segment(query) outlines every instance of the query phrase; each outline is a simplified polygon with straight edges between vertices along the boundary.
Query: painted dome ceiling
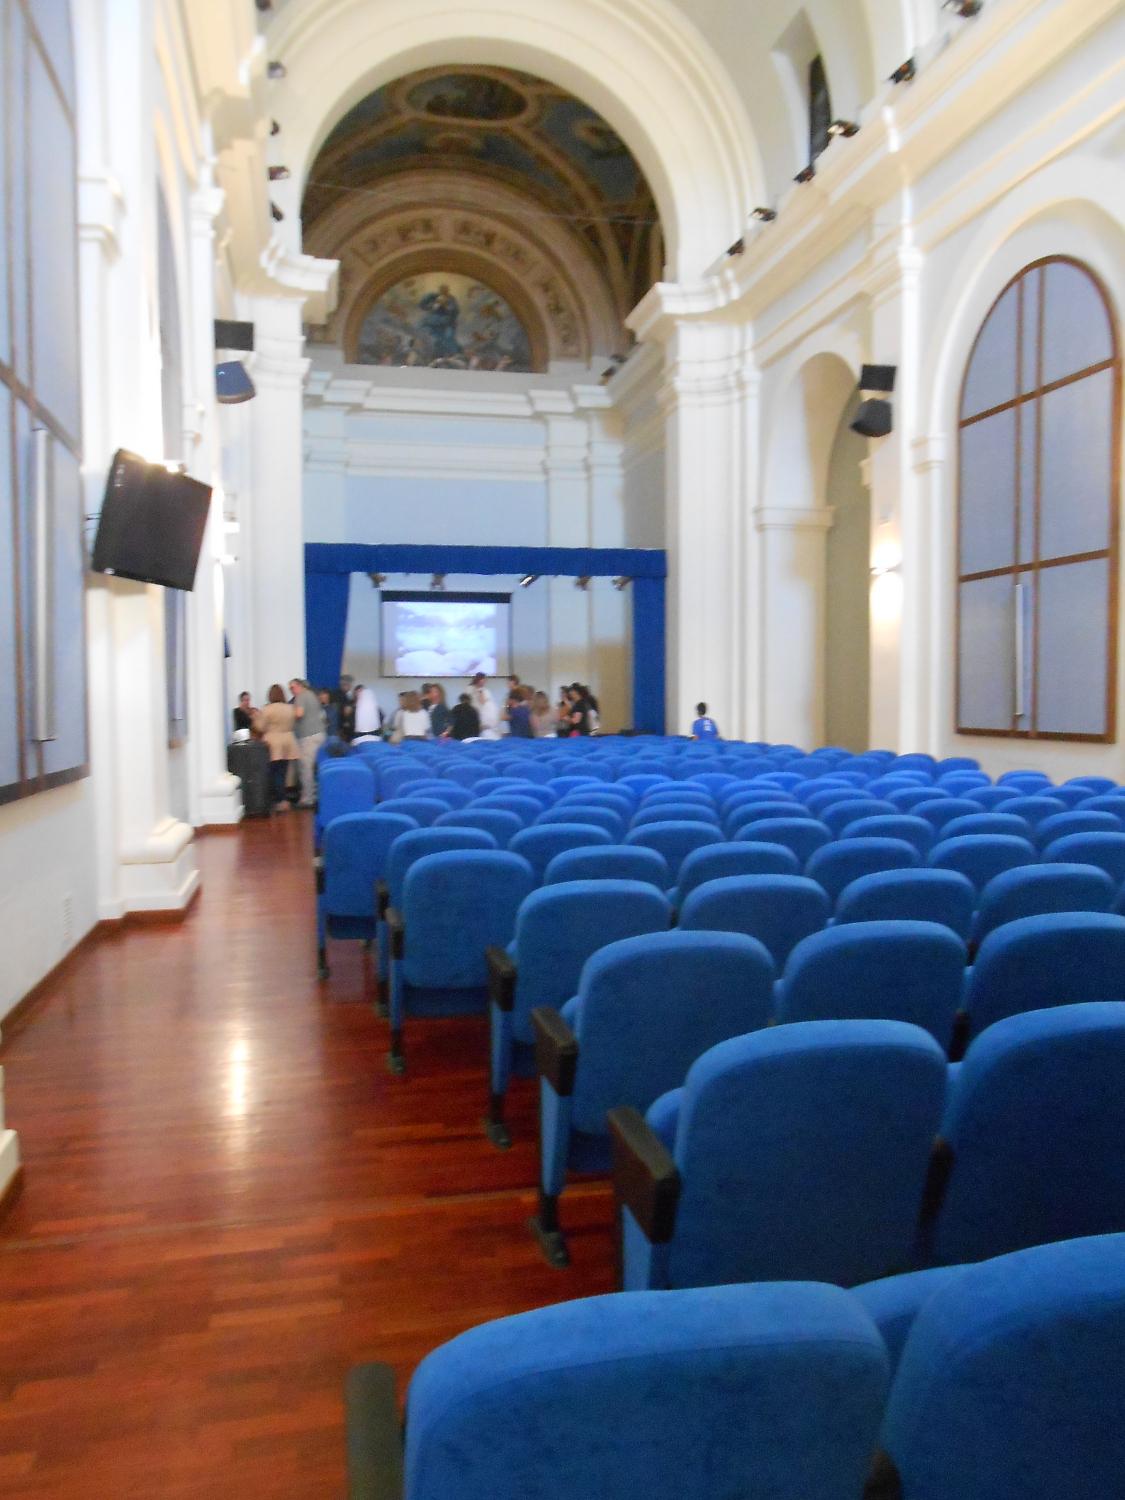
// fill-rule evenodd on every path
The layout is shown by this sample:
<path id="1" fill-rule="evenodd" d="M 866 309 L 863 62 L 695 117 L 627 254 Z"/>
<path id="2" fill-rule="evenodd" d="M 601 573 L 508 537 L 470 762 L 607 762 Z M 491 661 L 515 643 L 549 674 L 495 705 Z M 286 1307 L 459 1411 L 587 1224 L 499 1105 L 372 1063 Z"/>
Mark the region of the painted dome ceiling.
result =
<path id="1" fill-rule="evenodd" d="M 555 85 L 506 68 L 444 67 L 411 74 L 367 96 L 340 121 L 322 147 L 308 178 L 302 210 L 305 250 L 341 260 L 341 301 L 332 321 L 312 337 L 343 344 L 347 358 L 371 361 L 363 326 L 371 310 L 403 282 L 449 274 L 470 278 L 495 294 L 525 328 L 531 368 L 545 368 L 553 359 L 595 360 L 627 348 L 623 319 L 661 272 L 662 240 L 652 192 L 625 143 L 597 113 Z"/>

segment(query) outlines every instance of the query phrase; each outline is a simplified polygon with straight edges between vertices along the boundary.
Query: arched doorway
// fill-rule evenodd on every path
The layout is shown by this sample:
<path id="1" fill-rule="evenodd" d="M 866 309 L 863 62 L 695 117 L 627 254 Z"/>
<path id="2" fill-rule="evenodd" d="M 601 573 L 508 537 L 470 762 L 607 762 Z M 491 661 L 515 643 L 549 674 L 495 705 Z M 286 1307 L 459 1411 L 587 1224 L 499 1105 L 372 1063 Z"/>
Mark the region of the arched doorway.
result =
<path id="1" fill-rule="evenodd" d="M 849 428 L 859 404 L 858 391 L 844 409 L 829 456 L 826 483 L 826 503 L 833 511 L 833 521 L 827 535 L 825 625 L 826 635 L 824 717 L 826 742 L 859 752 L 869 748 L 870 648 L 869 596 L 871 545 L 870 496 L 860 466 L 866 455 L 866 440 Z"/>

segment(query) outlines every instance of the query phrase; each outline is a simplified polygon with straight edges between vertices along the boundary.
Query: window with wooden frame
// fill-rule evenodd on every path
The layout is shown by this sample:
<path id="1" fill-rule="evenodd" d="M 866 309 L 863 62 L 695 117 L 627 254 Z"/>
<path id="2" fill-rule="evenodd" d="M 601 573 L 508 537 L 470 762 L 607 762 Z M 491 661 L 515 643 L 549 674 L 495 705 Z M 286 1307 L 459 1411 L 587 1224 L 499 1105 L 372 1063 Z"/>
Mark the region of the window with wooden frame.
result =
<path id="1" fill-rule="evenodd" d="M 965 370 L 959 417 L 958 597 L 956 726 L 959 733 L 1101 741 L 1115 739 L 1115 713 L 1120 475 L 1121 369 L 1116 328 L 1106 292 L 1089 267 L 1061 255 L 1025 267 L 1001 293 L 980 329 Z"/>

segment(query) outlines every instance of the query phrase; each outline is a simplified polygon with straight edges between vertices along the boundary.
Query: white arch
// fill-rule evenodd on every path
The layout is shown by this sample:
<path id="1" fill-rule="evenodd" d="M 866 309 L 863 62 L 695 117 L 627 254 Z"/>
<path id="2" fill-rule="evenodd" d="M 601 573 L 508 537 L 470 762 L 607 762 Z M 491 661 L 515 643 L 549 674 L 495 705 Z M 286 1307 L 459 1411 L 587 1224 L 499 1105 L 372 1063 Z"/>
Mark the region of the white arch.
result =
<path id="1" fill-rule="evenodd" d="M 764 452 L 764 505 L 804 507 L 823 505 L 828 463 L 841 416 L 858 380 L 863 355 L 859 334 L 836 324 L 811 333 L 778 367 L 763 431 L 772 435 Z"/>
<path id="2" fill-rule="evenodd" d="M 697 30 L 669 0 L 373 0 L 294 0 L 270 27 L 269 51 L 288 71 L 270 101 L 292 177 L 278 200 L 286 212 L 286 231 L 298 236 L 300 194 L 317 150 L 335 123 L 366 94 L 406 73 L 426 67 L 457 63 L 504 65 L 542 76 L 575 94 L 605 117 L 633 151 L 657 198 L 666 237 L 669 276 L 679 280 L 697 279 L 741 232 L 750 208 L 761 199 L 763 177 L 748 116 L 723 64 Z"/>

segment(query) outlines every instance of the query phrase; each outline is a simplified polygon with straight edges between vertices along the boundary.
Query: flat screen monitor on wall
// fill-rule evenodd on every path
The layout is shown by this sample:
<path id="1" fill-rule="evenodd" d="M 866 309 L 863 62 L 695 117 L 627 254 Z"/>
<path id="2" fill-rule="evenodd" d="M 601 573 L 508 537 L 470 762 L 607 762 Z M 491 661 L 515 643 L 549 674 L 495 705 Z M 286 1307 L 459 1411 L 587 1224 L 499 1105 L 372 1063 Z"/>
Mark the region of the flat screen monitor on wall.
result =
<path id="1" fill-rule="evenodd" d="M 210 504 L 211 487 L 161 464 L 152 464 L 125 450 L 118 450 L 110 467 L 93 550 L 92 570 L 188 591 L 192 590 Z"/>
<path id="2" fill-rule="evenodd" d="M 491 676 L 507 676 L 511 670 L 510 595 L 499 593 L 447 594 L 435 591 L 383 591 L 381 598 L 381 675 L 417 679 L 466 678 L 479 671 Z"/>

